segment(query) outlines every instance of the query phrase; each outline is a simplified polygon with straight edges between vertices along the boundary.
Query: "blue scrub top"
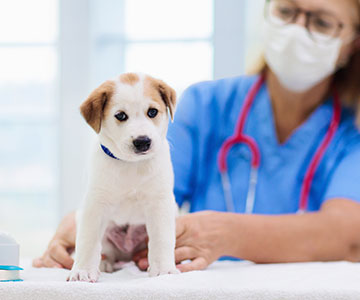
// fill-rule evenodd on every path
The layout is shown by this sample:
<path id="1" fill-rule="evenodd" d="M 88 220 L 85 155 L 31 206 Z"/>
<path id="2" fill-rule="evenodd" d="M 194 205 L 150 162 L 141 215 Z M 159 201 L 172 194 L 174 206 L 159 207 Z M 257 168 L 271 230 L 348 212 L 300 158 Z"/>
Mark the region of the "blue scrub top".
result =
<path id="1" fill-rule="evenodd" d="M 199 83 L 188 88 L 179 100 L 174 122 L 169 127 L 168 136 L 175 176 L 175 197 L 179 206 L 185 201 L 190 202 L 190 211 L 211 210 L 226 211 L 225 201 L 218 164 L 218 153 L 225 140 L 232 135 L 245 99 L 251 87 L 259 76 L 242 76 L 238 77 Z M 304 176 L 317 148 L 325 136 L 332 118 L 333 108 L 333 99 L 329 99 L 314 111 L 304 124 L 297 128 L 283 145 L 277 139 L 271 102 L 267 88 L 265 83 L 255 98 L 244 131 L 257 141 L 261 154 L 261 159 L 254 208 L 254 214 L 281 214 L 298 212 L 300 192 Z M 351 110 L 343 109 L 340 127 L 325 154 L 315 174 L 309 197 L 308 211 L 317 211 L 326 200 L 336 198 L 344 198 L 360 201 L 360 135 L 355 126 L 354 114 Z M 231 149 L 227 158 L 228 168 L 236 212 L 244 213 L 249 180 L 251 154 L 246 145 L 238 144 Z"/>

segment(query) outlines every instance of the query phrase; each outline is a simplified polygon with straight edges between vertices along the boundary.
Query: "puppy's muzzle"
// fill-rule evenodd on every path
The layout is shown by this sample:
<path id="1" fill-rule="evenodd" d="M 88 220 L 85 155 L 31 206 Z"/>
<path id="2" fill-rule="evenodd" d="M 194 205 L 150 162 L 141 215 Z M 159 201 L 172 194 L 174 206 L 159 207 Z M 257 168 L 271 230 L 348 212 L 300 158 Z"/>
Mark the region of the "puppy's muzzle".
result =
<path id="1" fill-rule="evenodd" d="M 149 150 L 151 145 L 151 140 L 149 137 L 145 136 L 139 136 L 139 137 L 134 140 L 133 139 L 133 144 L 135 148 L 135 152 L 137 153 L 141 153 L 145 152 Z"/>

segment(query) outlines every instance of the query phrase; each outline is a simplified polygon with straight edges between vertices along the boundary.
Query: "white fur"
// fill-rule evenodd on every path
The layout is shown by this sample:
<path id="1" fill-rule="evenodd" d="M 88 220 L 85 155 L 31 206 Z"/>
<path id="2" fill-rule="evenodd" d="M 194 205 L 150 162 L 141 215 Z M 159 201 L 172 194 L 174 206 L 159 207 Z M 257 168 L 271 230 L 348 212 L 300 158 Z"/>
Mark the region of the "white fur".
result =
<path id="1" fill-rule="evenodd" d="M 100 147 L 99 142 L 95 145 L 92 159 L 88 190 L 79 219 L 77 231 L 75 261 L 68 280 L 94 282 L 98 280 L 102 248 L 106 250 L 106 241 L 103 237 L 107 227 L 114 222 L 118 225 L 131 224 L 146 224 L 149 240 L 148 246 L 149 272 L 151 277 L 163 274 L 178 273 L 175 264 L 174 252 L 175 244 L 175 221 L 177 210 L 173 193 L 173 174 L 168 144 L 166 137 L 168 119 L 167 112 L 156 116 L 162 120 L 157 126 L 146 114 L 147 109 L 160 104 L 149 98 L 144 100 L 143 84 L 146 79 L 142 76 L 140 81 L 133 86 L 116 81 L 116 90 L 111 100 L 116 103 L 111 107 L 109 117 L 102 121 L 99 136 L 99 141 L 121 160 L 116 160 L 106 155 Z M 132 146 L 133 138 L 146 135 L 153 141 L 150 150 L 145 154 L 136 154 Z M 121 123 L 112 116 L 119 111 L 125 111 L 130 118 L 125 122 Z M 111 272 L 114 258 L 110 259 L 103 267 Z"/>

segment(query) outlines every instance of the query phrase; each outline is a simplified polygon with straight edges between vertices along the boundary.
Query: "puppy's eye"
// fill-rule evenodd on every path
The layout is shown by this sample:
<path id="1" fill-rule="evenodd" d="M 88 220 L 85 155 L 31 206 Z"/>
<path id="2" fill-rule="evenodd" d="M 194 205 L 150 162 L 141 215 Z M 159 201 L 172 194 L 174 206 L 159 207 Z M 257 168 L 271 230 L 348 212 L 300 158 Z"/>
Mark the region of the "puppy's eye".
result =
<path id="1" fill-rule="evenodd" d="M 154 108 L 150 108 L 147 113 L 147 115 L 151 118 L 155 118 L 157 116 L 158 112 L 158 110 Z"/>
<path id="2" fill-rule="evenodd" d="M 115 118 L 120 121 L 123 122 L 127 120 L 128 118 L 127 114 L 124 112 L 119 112 L 115 114 Z"/>

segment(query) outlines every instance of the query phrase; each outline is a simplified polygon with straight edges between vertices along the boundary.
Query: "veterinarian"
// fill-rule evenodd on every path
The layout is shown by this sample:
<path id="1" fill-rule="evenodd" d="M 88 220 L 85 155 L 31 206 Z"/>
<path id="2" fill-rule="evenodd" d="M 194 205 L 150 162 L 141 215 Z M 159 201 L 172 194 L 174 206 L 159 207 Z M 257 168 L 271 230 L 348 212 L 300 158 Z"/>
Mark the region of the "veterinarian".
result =
<path id="1" fill-rule="evenodd" d="M 349 260 L 360 262 L 360 135 L 356 125 L 356 111 L 360 104 L 360 0 L 269 0 L 266 5 L 264 60 L 254 76 L 245 76 L 195 84 L 187 89 L 180 100 L 174 123 L 169 128 L 168 138 L 170 142 L 175 175 L 175 195 L 179 206 L 188 201 L 192 213 L 177 219 L 176 261 L 192 260 L 178 266 L 181 271 L 203 269 L 224 255 L 264 263 Z M 64 218 L 44 255 L 33 262 L 35 266 L 61 267 L 70 268 L 73 262 L 68 253 L 74 247 L 75 235 L 74 213 Z M 134 259 L 142 270 L 147 267 L 146 251 L 136 254 Z"/>

